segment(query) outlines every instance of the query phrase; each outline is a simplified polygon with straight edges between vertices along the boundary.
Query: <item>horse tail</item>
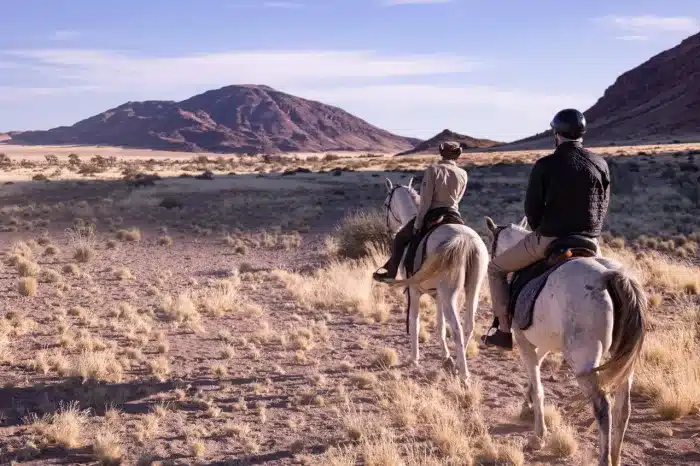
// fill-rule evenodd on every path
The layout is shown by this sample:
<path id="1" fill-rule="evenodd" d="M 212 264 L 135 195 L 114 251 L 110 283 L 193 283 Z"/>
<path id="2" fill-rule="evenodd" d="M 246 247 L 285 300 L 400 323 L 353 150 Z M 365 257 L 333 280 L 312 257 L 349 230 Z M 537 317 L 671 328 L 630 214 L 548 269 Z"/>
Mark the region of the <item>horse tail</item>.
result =
<path id="1" fill-rule="evenodd" d="M 453 237 L 445 241 L 442 246 L 436 253 L 429 256 L 416 273 L 409 278 L 400 280 L 391 280 L 386 283 L 391 286 L 403 286 L 416 285 L 436 277 L 443 272 L 448 272 L 450 281 L 457 282 L 463 277 L 463 271 L 471 270 L 471 266 L 479 251 L 475 245 L 475 241 L 469 235 L 461 234 Z M 462 264 L 465 265 L 464 269 L 461 268 Z"/>
<path id="2" fill-rule="evenodd" d="M 465 303 L 468 307 L 469 311 L 468 316 L 470 320 L 474 318 L 478 306 L 479 296 L 481 292 L 481 285 L 486 277 L 489 260 L 489 252 L 483 241 L 475 240 L 471 253 L 465 268 L 466 274 L 464 286 L 465 298 Z M 473 325 L 473 322 L 468 325 Z"/>
<path id="3" fill-rule="evenodd" d="M 646 315 L 648 304 L 647 297 L 640 283 L 635 279 L 618 270 L 605 272 L 603 279 L 614 305 L 614 318 L 612 342 L 610 349 L 610 359 L 592 371 L 598 373 L 601 387 L 606 391 L 613 391 L 629 377 L 641 352 L 646 332 Z"/>

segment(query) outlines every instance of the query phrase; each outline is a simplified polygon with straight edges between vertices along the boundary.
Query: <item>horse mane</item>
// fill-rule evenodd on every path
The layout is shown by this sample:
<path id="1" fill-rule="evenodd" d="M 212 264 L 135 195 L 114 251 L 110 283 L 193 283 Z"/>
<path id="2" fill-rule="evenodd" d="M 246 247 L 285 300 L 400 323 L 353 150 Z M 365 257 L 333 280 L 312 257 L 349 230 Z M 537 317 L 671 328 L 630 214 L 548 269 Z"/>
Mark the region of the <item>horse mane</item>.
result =
<path id="1" fill-rule="evenodd" d="M 420 195 L 412 186 L 402 185 L 403 188 L 404 186 L 412 197 L 413 201 L 418 205 L 420 201 Z"/>
<path id="2" fill-rule="evenodd" d="M 531 231 L 530 229 L 525 227 L 521 227 L 520 225 L 515 224 L 511 224 L 510 227 L 514 230 L 524 233 L 530 233 Z"/>

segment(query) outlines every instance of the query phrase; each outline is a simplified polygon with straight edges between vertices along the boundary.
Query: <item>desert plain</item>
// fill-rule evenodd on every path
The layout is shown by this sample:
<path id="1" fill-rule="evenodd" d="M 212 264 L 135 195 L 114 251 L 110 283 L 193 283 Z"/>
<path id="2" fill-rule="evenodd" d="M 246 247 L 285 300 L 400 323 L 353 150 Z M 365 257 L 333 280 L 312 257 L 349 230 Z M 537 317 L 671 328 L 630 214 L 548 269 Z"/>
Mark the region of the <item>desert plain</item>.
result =
<path id="1" fill-rule="evenodd" d="M 388 240 L 382 206 L 386 193 L 385 178 L 404 184 L 438 158 L 434 155 L 395 157 L 385 154 L 296 154 L 262 157 L 144 151 L 103 147 L 0 146 L 0 291 L 0 464 L 317 465 L 597 465 L 597 434 L 590 409 L 575 409 L 576 382 L 560 354 L 550 354 L 542 366 L 549 437 L 543 450 L 529 448 L 532 420 L 518 416 L 527 378 L 516 351 L 507 353 L 481 347 L 477 340 L 491 322 L 488 286 L 483 287 L 475 334 L 467 349 L 470 384 L 465 388 L 442 366 L 435 327 L 435 305 L 427 295 L 421 301 L 421 366 L 409 367 L 404 294 L 371 281 L 371 272 L 386 259 Z M 641 281 L 649 297 L 647 341 L 635 373 L 631 418 L 623 449 L 623 465 L 691 465 L 700 461 L 700 144 L 594 147 L 611 164 L 612 194 L 602 253 L 624 263 Z M 487 214 L 500 224 L 520 221 L 527 177 L 533 161 L 548 151 L 491 151 L 463 153 L 458 163 L 468 171 L 469 181 L 461 209 L 467 223 L 489 241 L 483 216 Z"/>

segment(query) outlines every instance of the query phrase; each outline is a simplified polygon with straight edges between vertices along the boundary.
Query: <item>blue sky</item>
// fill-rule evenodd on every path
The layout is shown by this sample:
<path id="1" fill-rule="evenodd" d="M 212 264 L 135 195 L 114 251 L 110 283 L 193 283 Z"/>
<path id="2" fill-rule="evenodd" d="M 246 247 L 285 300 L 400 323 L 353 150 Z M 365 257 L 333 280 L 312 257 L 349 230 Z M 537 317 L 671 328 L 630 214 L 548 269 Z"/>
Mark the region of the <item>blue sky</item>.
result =
<path id="1" fill-rule="evenodd" d="M 544 130 L 555 110 L 571 106 L 585 110 L 597 100 L 618 75 L 700 30 L 700 3 L 695 0 L 631 0 L 571 2 L 548 0 L 307 0 L 278 1 L 250 0 L 123 0 L 105 3 L 92 0 L 26 0 L 5 2 L 0 22 L 0 131 L 38 129 L 70 124 L 131 100 L 180 100 L 206 90 L 232 84 L 266 84 L 282 91 L 336 105 L 376 125 L 400 134 L 426 138 L 445 128 L 478 137 L 509 141 Z"/>

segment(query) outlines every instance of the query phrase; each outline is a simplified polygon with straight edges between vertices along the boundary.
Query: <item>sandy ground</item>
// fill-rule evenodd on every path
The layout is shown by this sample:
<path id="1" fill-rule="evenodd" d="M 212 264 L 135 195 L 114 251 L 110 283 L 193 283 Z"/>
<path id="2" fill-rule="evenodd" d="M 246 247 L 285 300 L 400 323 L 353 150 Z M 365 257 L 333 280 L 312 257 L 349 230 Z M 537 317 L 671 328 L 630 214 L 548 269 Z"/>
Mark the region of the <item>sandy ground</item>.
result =
<path id="1" fill-rule="evenodd" d="M 396 406 L 386 387 L 397 381 L 418 381 L 440 388 L 450 376 L 442 369 L 435 329 L 426 333 L 421 368 L 403 366 L 409 351 L 402 296 L 371 285 L 367 270 L 340 268 L 348 275 L 325 282 L 318 278 L 335 258 L 327 238 L 345 216 L 358 209 L 380 208 L 385 195 L 384 176 L 405 183 L 412 173 L 365 171 L 282 176 L 278 173 L 231 175 L 218 171 L 213 181 L 170 177 L 145 188 L 130 188 L 116 176 L 77 177 L 69 171 L 52 181 L 26 181 L 31 173 L 53 169 L 37 167 L 5 172 L 0 198 L 0 250 L 6 251 L 0 273 L 3 363 L 0 367 L 0 464 L 92 464 L 118 458 L 125 464 L 345 464 L 327 449 L 354 443 L 347 426 L 352 413 L 365 412 L 364 429 L 385 424 L 397 437 L 396 446 L 427 444 L 421 423 L 398 427 L 390 420 Z M 547 364 L 543 370 L 546 402 L 557 408 L 565 422 L 573 426 L 577 447 L 570 457 L 551 449 L 536 452 L 526 447 L 533 423 L 516 418 L 527 378 L 517 355 L 471 346 L 469 354 L 469 370 L 481 386 L 480 413 L 495 443 L 515 445 L 526 465 L 588 464 L 597 450 L 597 431 L 587 430 L 592 420 L 590 409 L 573 411 L 570 403 L 577 390 L 575 379 L 562 362 Z M 642 159 L 635 172 L 655 201 L 646 202 L 635 187 L 620 193 L 612 212 L 612 239 L 632 241 L 630 233 L 647 227 L 649 239 L 661 244 L 682 233 L 686 241 L 665 249 L 692 280 L 698 253 L 690 245 L 700 225 L 695 209 L 684 212 L 667 208 L 684 192 L 648 185 L 659 170 Z M 654 398 L 635 392 L 631 421 L 624 448 L 624 465 L 700 465 L 700 415 L 696 409 L 672 420 L 661 414 Z M 482 234 L 484 213 L 501 220 L 519 220 L 526 169 L 515 163 L 506 167 L 479 166 L 470 171 L 470 191 L 462 206 L 466 219 Z M 663 286 L 664 303 L 654 316 L 657 329 L 677 322 L 679 305 L 697 309 L 699 298 Z M 358 302 L 304 298 L 303 286 L 331 287 L 335 282 Z M 85 224 L 96 225 L 89 258 L 83 263 L 75 253 L 81 241 L 70 234 Z M 37 294 L 23 297 L 17 284 L 28 275 L 37 277 Z M 366 453 L 362 464 L 397 465 L 387 453 Z M 490 324 L 486 290 L 478 317 L 478 335 Z M 39 148 L 2 149 L 12 158 L 39 155 Z M 390 369 L 374 363 L 390 347 L 399 359 L 388 358 Z M 167 196 L 183 202 L 183 209 L 158 207 Z M 429 329 L 434 306 L 425 298 L 425 322 Z M 659 157 L 660 164 L 678 163 L 672 154 Z M 85 415 L 65 415 L 70 402 Z M 456 411 L 467 425 L 474 411 Z M 443 452 L 436 464 L 456 464 Z M 480 464 L 524 464 L 513 460 Z M 99 148 L 104 156 L 123 153 Z M 38 270 L 17 263 L 33 262 Z"/>

